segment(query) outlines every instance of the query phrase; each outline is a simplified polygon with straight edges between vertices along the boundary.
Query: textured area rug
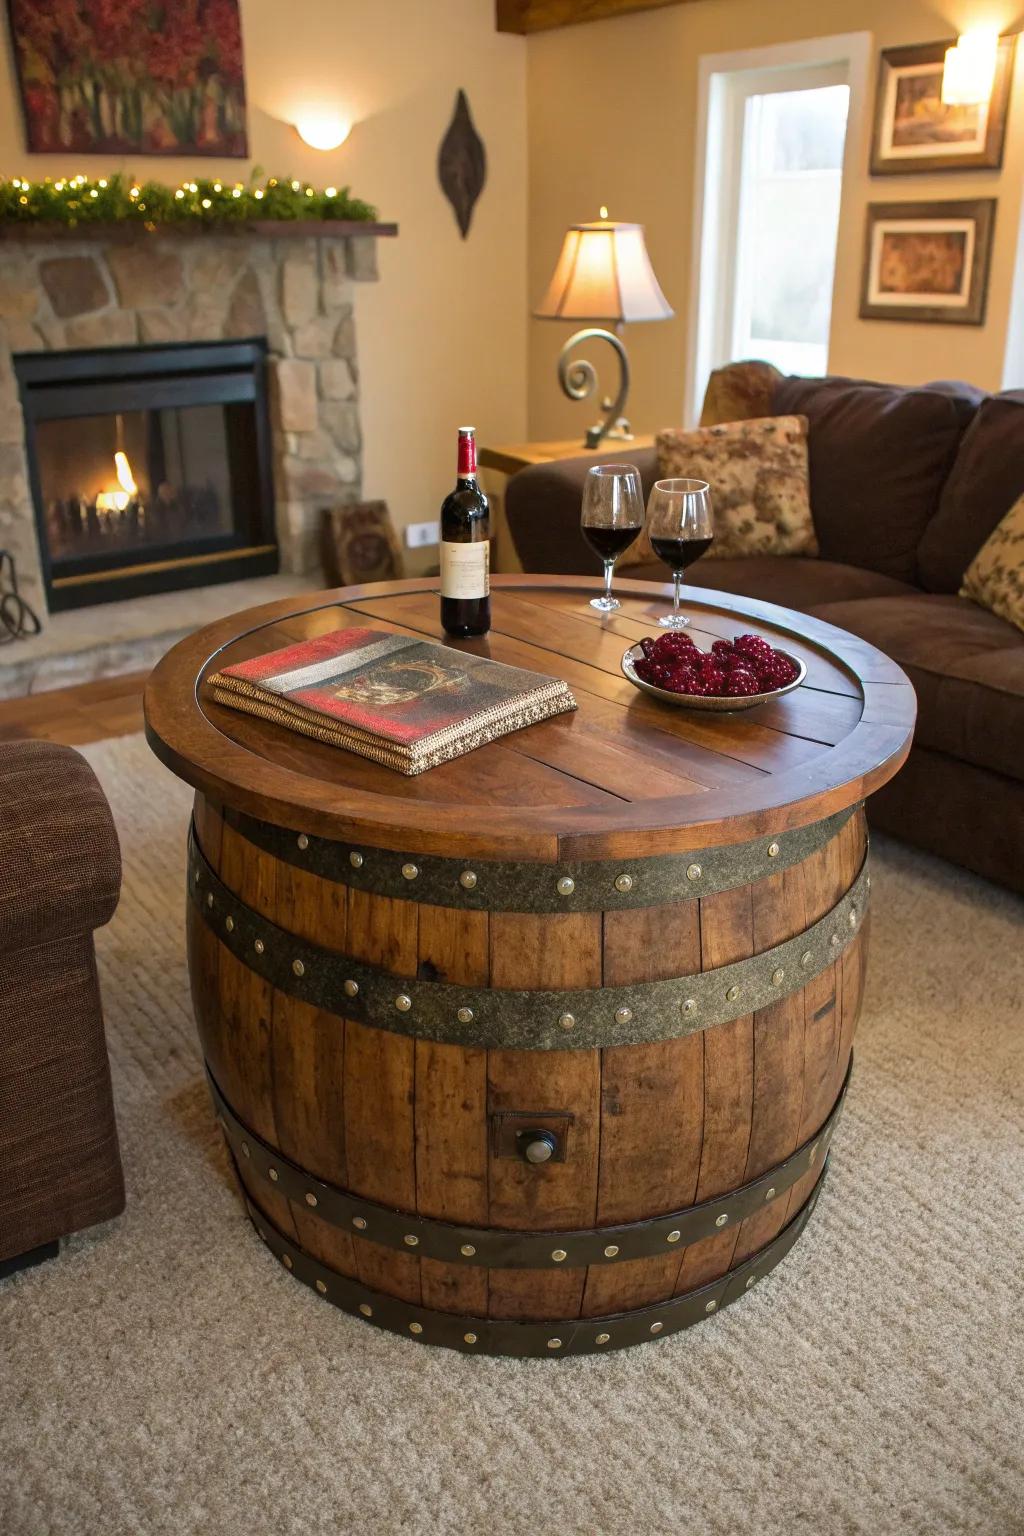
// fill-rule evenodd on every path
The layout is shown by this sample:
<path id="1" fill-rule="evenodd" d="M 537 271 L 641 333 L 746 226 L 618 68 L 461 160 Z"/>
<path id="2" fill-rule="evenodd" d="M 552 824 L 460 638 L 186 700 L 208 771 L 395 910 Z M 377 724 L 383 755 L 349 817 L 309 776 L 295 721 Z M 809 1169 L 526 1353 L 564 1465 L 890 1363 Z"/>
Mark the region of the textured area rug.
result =
<path id="1" fill-rule="evenodd" d="M 481 1532 L 496 1536 L 745 1533 L 980 1533 L 995 1536 L 1024 1531 L 1024 1331 L 1019 1310 L 1024 1272 L 1024 904 L 955 869 L 876 838 L 872 964 L 854 1077 L 829 1180 L 807 1233 L 774 1275 L 722 1316 L 676 1337 L 606 1357 L 552 1363 L 470 1359 L 394 1337 L 346 1317 L 294 1282 L 257 1241 L 235 1197 L 203 1084 L 190 1010 L 182 936 L 184 841 L 190 797 L 134 737 L 86 749 L 114 806 L 125 857 L 125 888 L 117 916 L 98 941 L 129 1201 L 124 1218 L 67 1242 L 58 1261 L 0 1285 L 0 1531 L 5 1536 L 233 1536 Z"/>

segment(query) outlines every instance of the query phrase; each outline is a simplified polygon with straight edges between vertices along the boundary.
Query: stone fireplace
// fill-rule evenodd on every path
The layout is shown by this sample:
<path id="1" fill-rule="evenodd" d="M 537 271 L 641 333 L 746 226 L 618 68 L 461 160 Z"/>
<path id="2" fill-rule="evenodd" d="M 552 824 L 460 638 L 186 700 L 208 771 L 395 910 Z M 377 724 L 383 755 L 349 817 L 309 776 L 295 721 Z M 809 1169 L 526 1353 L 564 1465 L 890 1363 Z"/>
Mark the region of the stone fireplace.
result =
<path id="1" fill-rule="evenodd" d="M 13 360 L 22 402 L 29 476 L 48 609 L 52 612 L 274 572 L 278 569 L 264 344 L 263 340 L 190 343 L 15 354 Z"/>
<path id="2" fill-rule="evenodd" d="M 78 492 L 51 463 L 50 484 L 64 487 L 64 494 L 43 495 L 37 441 L 30 464 L 22 403 L 32 374 L 60 381 L 56 354 L 66 353 L 69 366 L 82 354 L 129 356 L 135 346 L 170 355 L 182 343 L 253 342 L 266 353 L 268 448 L 272 501 L 266 544 L 285 573 L 317 572 L 322 509 L 361 499 L 361 450 L 354 303 L 355 284 L 376 278 L 376 235 L 395 233 L 394 226 L 263 227 L 229 234 L 186 233 L 77 235 L 36 233 L 0 246 L 0 546 L 13 552 L 22 593 L 44 619 L 59 603 L 48 602 L 46 520 L 49 514 L 59 538 L 81 541 L 87 518 L 76 503 L 105 496 L 101 509 L 122 543 L 140 535 L 119 509 L 118 488 Z M 122 435 L 143 430 L 128 424 L 132 405 L 130 385 L 111 412 Z M 209 496 L 226 494 L 212 470 L 203 480 Z M 107 428 L 96 426 L 97 453 L 108 456 Z M 232 579 L 211 562 L 202 580 Z M 81 410 L 74 440 L 84 447 Z M 62 444 L 71 453 L 70 428 Z M 50 460 L 61 456 L 51 443 Z"/>

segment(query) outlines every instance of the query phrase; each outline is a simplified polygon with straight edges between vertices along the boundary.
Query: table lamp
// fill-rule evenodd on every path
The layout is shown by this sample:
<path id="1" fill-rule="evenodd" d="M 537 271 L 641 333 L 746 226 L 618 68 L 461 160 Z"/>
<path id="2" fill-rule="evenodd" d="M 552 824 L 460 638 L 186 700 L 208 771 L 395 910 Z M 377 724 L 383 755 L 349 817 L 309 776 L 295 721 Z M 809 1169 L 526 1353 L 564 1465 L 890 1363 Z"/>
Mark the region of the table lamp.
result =
<path id="1" fill-rule="evenodd" d="M 570 399 L 586 399 L 597 388 L 597 372 L 587 360 L 570 361 L 569 354 L 580 342 L 592 339 L 607 340 L 619 357 L 621 375 L 618 394 L 601 402 L 604 418 L 586 432 L 584 447 L 597 448 L 604 437 L 629 441 L 633 436 L 623 415 L 630 382 L 628 358 L 621 334 L 624 323 L 667 319 L 674 315 L 658 283 L 646 249 L 643 225 L 606 220 L 607 209 L 601 208 L 601 221 L 569 227 L 548 290 L 534 314 L 540 318 L 581 321 L 603 321 L 614 326 L 614 332 L 601 326 L 587 326 L 571 335 L 559 355 L 558 374 L 563 391 Z"/>

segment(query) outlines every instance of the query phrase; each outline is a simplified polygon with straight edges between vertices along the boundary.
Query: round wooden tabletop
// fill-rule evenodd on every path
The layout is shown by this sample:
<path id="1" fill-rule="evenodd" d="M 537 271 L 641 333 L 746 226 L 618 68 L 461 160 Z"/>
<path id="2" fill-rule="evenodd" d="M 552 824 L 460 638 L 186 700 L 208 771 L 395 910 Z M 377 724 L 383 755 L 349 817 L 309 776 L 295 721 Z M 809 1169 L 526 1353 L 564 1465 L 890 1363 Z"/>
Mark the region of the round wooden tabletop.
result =
<path id="1" fill-rule="evenodd" d="M 901 669 L 878 649 L 840 629 L 776 605 L 703 589 L 685 589 L 684 601 L 698 645 L 750 631 L 804 660 L 807 678 L 793 694 L 745 712 L 716 714 L 675 707 L 637 691 L 619 671 L 622 652 L 641 637 L 656 634 L 670 588 L 647 582 L 617 580 L 618 612 L 604 617 L 589 607 L 597 579 L 522 575 L 493 579 L 491 634 L 457 646 L 564 679 L 574 691 L 579 709 L 527 728 L 412 778 L 212 702 L 205 678 L 221 667 L 352 624 L 442 640 L 435 577 L 310 593 L 230 616 L 182 640 L 155 668 L 145 692 L 147 735 L 155 752 L 172 771 L 214 800 L 285 827 L 410 852 L 549 860 L 653 855 L 745 840 L 807 824 L 863 799 L 895 774 L 909 751 L 915 716 L 915 693 Z"/>

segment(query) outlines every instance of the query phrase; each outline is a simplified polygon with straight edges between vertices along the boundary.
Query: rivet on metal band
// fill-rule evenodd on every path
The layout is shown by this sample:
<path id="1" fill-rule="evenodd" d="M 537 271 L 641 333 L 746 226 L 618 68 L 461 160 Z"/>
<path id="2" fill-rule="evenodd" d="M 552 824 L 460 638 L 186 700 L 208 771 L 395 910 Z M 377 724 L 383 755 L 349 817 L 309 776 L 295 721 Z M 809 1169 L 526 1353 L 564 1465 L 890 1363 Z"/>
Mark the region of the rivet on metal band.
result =
<path id="1" fill-rule="evenodd" d="M 551 864 L 518 861 L 476 860 L 470 869 L 463 860 L 396 852 L 385 849 L 361 850 L 331 839 L 305 834 L 305 846 L 300 846 L 294 831 L 225 807 L 225 820 L 248 841 L 274 856 L 325 878 L 376 894 L 437 905 L 493 911 L 591 911 L 652 906 L 706 895 L 764 878 L 766 850 L 775 871 L 795 865 L 827 844 L 859 807 L 853 805 L 821 821 L 779 834 L 768 846 L 763 839 L 635 860 L 625 872 L 620 862 L 604 860 Z"/>
<path id="2" fill-rule="evenodd" d="M 422 1039 L 482 1048 L 532 1050 L 590 1049 L 671 1039 L 720 1024 L 773 1004 L 831 966 L 861 930 L 847 922 L 851 909 L 863 914 L 867 900 L 866 864 L 834 909 L 802 933 L 751 958 L 699 973 L 625 986 L 531 991 L 460 985 L 403 977 L 290 934 L 241 902 L 210 868 L 193 837 L 190 841 L 190 874 L 199 868 L 201 882 L 187 881 L 193 909 L 240 961 L 279 990 L 329 1014 Z M 229 908 L 234 916 L 234 931 L 227 933 L 222 918 Z M 474 1014 L 469 1031 L 458 1018 L 465 1008 Z"/>
<path id="3" fill-rule="evenodd" d="M 764 1209 L 765 1203 L 784 1195 L 827 1153 L 842 1109 L 853 1063 L 828 1118 L 806 1142 L 784 1161 L 764 1171 L 759 1177 L 717 1198 L 661 1216 L 615 1226 L 559 1231 L 530 1231 L 458 1225 L 380 1205 L 316 1178 L 263 1141 L 238 1118 L 207 1071 L 211 1097 L 231 1151 L 246 1158 L 247 1179 L 272 1179 L 275 1193 L 300 1202 L 314 1195 L 318 1217 L 329 1225 L 362 1233 L 384 1247 L 406 1251 L 414 1247 L 423 1258 L 494 1268 L 539 1269 L 614 1264 L 665 1253 L 667 1245 L 695 1243 Z"/>
<path id="4" fill-rule="evenodd" d="M 271 1224 L 243 1191 L 246 1209 L 263 1242 L 294 1276 L 345 1313 L 417 1341 L 481 1354 L 556 1359 L 607 1351 L 670 1336 L 701 1321 L 740 1299 L 787 1255 L 803 1231 L 815 1207 L 827 1170 L 826 1162 L 806 1204 L 776 1238 L 724 1276 L 690 1292 L 635 1311 L 606 1316 L 538 1322 L 487 1319 L 431 1310 L 370 1289 L 358 1280 L 345 1277 L 306 1253 Z"/>

